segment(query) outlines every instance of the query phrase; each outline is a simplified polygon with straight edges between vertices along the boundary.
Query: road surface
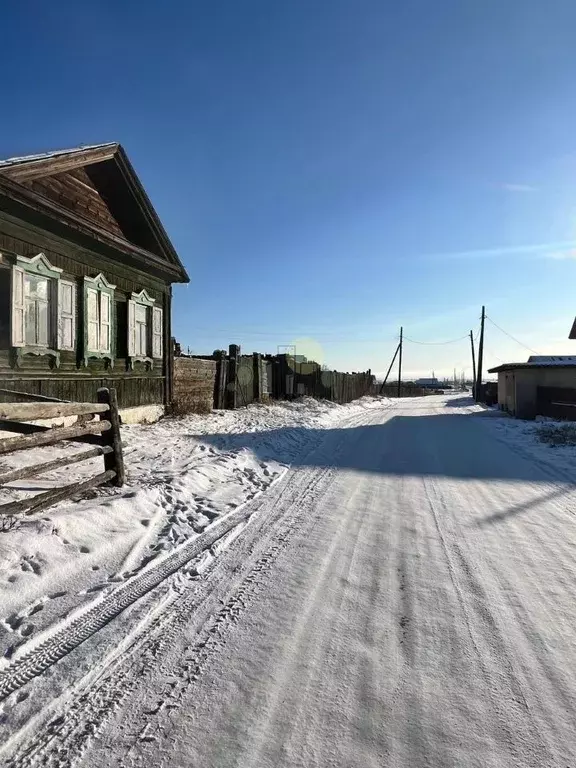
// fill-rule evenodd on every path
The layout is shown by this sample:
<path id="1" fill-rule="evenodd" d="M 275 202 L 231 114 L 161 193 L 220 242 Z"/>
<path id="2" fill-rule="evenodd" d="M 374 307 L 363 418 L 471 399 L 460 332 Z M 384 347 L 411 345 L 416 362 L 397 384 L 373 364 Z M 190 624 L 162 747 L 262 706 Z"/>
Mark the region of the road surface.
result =
<path id="1" fill-rule="evenodd" d="M 435 397 L 394 403 L 326 431 L 315 450 L 301 458 L 282 479 L 255 502 L 257 514 L 201 578 L 189 570 L 174 577 L 171 599 L 159 607 L 136 639 L 105 658 L 98 669 L 62 697 L 51 722 L 15 743 L 10 766 L 201 766 L 205 768 L 367 768 L 576 766 L 576 492 L 568 477 L 498 438 L 486 415 L 473 414 L 460 399 Z"/>

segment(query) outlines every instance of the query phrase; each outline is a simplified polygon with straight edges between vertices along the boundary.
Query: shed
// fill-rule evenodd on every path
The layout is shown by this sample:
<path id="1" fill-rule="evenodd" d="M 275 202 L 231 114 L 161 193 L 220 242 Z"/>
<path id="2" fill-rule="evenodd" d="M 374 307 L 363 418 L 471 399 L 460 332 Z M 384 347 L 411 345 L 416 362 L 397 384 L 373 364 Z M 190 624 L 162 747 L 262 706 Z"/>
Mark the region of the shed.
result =
<path id="1" fill-rule="evenodd" d="M 519 418 L 532 419 L 539 415 L 576 420 L 576 356 L 536 356 L 530 356 L 527 362 L 509 363 L 490 369 L 489 373 L 498 373 L 498 407 Z"/>

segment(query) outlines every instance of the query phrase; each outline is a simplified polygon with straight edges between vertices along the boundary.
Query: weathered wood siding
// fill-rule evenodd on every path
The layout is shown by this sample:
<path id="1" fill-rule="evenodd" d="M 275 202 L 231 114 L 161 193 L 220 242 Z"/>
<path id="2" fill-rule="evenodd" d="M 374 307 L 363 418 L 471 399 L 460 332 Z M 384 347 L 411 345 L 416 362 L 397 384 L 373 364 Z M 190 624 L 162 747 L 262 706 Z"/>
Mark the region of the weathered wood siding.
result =
<path id="1" fill-rule="evenodd" d="M 61 205 L 76 214 L 81 215 L 97 224 L 113 234 L 124 237 L 123 232 L 105 202 L 96 189 L 86 170 L 82 167 L 65 172 L 35 179 L 23 180 L 22 185 Z"/>
<path id="2" fill-rule="evenodd" d="M 176 411 L 207 412 L 213 409 L 215 392 L 217 368 L 217 361 L 198 358 L 175 357 L 174 362 L 174 383 L 173 404 Z"/>
<path id="3" fill-rule="evenodd" d="M 77 401 L 94 401 L 98 387 L 109 386 L 117 388 L 120 407 L 166 403 L 168 398 L 166 381 L 170 315 L 170 286 L 151 275 L 123 264 L 119 255 L 118 262 L 92 250 L 79 247 L 74 243 L 45 232 L 31 225 L 0 211 L 0 252 L 7 251 L 24 256 L 33 256 L 42 251 L 53 265 L 63 270 L 62 279 L 75 280 L 78 284 L 78 296 L 81 297 L 81 282 L 83 277 L 103 273 L 108 281 L 116 285 L 114 300 L 115 330 L 114 334 L 115 356 L 113 369 L 104 360 L 92 359 L 87 367 L 80 363 L 76 352 L 60 352 L 60 367 L 54 368 L 48 356 L 25 355 L 19 368 L 12 367 L 9 346 L 10 312 L 9 267 L 0 265 L 0 386 Z M 165 327 L 163 360 L 155 361 L 150 371 L 143 362 L 135 362 L 133 371 L 127 366 L 127 300 L 132 292 L 140 292 L 144 287 L 155 300 L 157 305 L 163 309 Z M 78 301 L 76 340 L 78 346 L 81 333 L 80 319 L 82 303 Z"/>
<path id="4" fill-rule="evenodd" d="M 0 388 L 37 395 L 52 397 L 63 400 L 89 402 L 95 402 L 98 389 L 103 387 L 110 388 L 116 388 L 119 407 L 124 408 L 134 406 L 162 404 L 164 395 L 164 377 L 121 376 L 107 376 L 102 374 L 97 377 L 76 376 L 72 378 L 52 376 L 42 378 L 38 377 L 7 377 L 0 374 Z M 0 402 L 9 402 L 15 399 L 4 393 L 0 393 Z"/>

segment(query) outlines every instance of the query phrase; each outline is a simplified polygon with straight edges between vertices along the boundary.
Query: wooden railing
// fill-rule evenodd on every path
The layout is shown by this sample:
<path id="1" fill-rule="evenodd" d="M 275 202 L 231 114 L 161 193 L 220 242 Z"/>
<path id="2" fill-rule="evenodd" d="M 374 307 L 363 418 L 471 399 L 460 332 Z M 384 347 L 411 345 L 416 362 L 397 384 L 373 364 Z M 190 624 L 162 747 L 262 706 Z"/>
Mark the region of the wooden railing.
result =
<path id="1" fill-rule="evenodd" d="M 25 433 L 17 437 L 10 437 L 0 440 L 0 456 L 36 447 L 52 445 L 65 439 L 94 445 L 87 451 L 20 468 L 0 472 L 0 486 L 25 478 L 41 474 L 99 456 L 104 456 L 104 471 L 94 476 L 62 487 L 49 490 L 24 499 L 0 505 L 0 517 L 8 518 L 41 510 L 65 499 L 81 494 L 87 490 L 108 482 L 121 487 L 125 479 L 117 401 L 115 389 L 99 389 L 97 403 L 53 402 L 49 401 L 0 403 L 0 434 L 4 431 Z M 49 427 L 32 424 L 28 422 L 72 416 L 80 417 L 78 422 L 70 426 Z M 86 421 L 86 416 L 99 416 L 98 420 Z"/>

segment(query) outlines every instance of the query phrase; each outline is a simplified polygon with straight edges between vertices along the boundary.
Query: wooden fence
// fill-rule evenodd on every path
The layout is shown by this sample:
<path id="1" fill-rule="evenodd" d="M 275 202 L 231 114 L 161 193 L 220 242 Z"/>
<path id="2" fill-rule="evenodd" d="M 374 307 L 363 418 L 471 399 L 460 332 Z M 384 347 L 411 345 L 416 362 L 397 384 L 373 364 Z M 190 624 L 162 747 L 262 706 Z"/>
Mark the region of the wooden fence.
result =
<path id="1" fill-rule="evenodd" d="M 195 412 L 209 412 L 215 407 L 224 407 L 215 404 L 216 375 L 219 361 L 197 357 L 181 357 L 174 357 L 173 409 L 176 413 Z"/>
<path id="2" fill-rule="evenodd" d="M 64 440 L 92 444 L 92 448 L 83 452 L 20 468 L 0 472 L 0 486 L 25 478 L 42 474 L 98 456 L 103 456 L 104 471 L 92 477 L 62 487 L 49 490 L 24 499 L 0 505 L 0 516 L 7 517 L 35 512 L 108 482 L 121 487 L 125 480 L 116 390 L 102 388 L 97 392 L 98 403 L 53 402 L 46 399 L 39 402 L 20 402 L 0 403 L 0 432 L 20 432 L 19 436 L 0 439 L 0 456 L 36 447 L 52 445 Z M 78 417 L 78 422 L 70 426 L 48 427 L 29 423 L 33 421 L 59 419 L 64 417 Z M 98 415 L 98 420 L 86 421 L 87 417 Z"/>
<path id="3" fill-rule="evenodd" d="M 373 392 L 375 378 L 370 371 L 349 373 L 324 370 L 315 362 L 299 362 L 287 355 L 264 355 L 257 353 L 242 356 L 239 345 L 231 344 L 227 355 L 223 352 L 219 357 L 175 355 L 174 360 L 174 380 L 173 409 L 175 413 L 193 411 L 205 412 L 214 408 L 233 409 L 255 403 L 266 402 L 270 399 L 283 400 L 306 396 L 329 400 L 342 404 L 347 403 Z"/>

